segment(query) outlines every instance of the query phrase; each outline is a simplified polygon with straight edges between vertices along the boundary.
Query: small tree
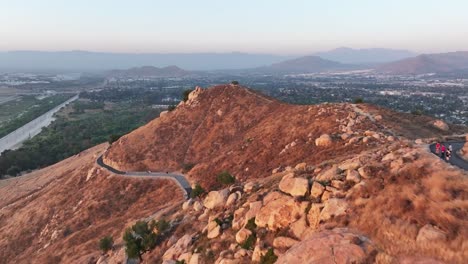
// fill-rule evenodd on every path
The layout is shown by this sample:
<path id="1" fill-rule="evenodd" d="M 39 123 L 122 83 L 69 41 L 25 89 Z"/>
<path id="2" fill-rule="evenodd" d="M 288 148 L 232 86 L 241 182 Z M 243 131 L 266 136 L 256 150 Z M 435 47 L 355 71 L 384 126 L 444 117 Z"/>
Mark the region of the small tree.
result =
<path id="1" fill-rule="evenodd" d="M 111 144 L 119 139 L 122 135 L 114 134 L 112 134 L 110 135 L 108 140 L 109 144 Z"/>
<path id="2" fill-rule="evenodd" d="M 169 105 L 167 110 L 170 112 L 175 110 L 176 108 L 176 106 L 174 105 Z"/>
<path id="3" fill-rule="evenodd" d="M 205 193 L 206 191 L 197 183 L 196 185 L 195 183 L 195 186 L 192 190 L 190 194 L 190 197 L 193 198 L 199 197 Z"/>
<path id="4" fill-rule="evenodd" d="M 360 104 L 364 103 L 364 101 L 362 97 L 359 97 L 355 98 L 353 102 L 356 104 Z"/>
<path id="5" fill-rule="evenodd" d="M 219 174 L 218 173 L 217 180 L 218 182 L 224 185 L 227 185 L 235 183 L 235 177 L 231 175 L 228 171 L 224 171 Z"/>
<path id="6" fill-rule="evenodd" d="M 21 172 L 21 168 L 17 167 L 19 166 L 14 165 L 7 169 L 6 174 L 10 175 L 11 176 L 16 176 Z"/>
<path id="7" fill-rule="evenodd" d="M 232 83 L 230 84 L 235 85 L 239 85 L 239 82 L 235 80 L 230 82 Z"/>
<path id="8" fill-rule="evenodd" d="M 138 258 L 142 261 L 142 254 L 154 248 L 159 242 L 158 237 L 152 230 L 148 223 L 143 221 L 137 221 L 131 228 L 127 228 L 124 234 L 123 239 L 126 244 L 126 252 L 129 258 Z"/>
<path id="9" fill-rule="evenodd" d="M 113 240 L 112 236 L 106 236 L 102 238 L 101 239 L 99 242 L 99 247 L 102 252 L 105 253 L 112 249 L 114 242 L 113 244 Z"/>
<path id="10" fill-rule="evenodd" d="M 184 102 L 186 102 L 188 100 L 189 96 L 189 94 L 194 90 L 190 89 L 187 89 L 189 90 L 185 90 L 183 93 L 182 97 Z"/>

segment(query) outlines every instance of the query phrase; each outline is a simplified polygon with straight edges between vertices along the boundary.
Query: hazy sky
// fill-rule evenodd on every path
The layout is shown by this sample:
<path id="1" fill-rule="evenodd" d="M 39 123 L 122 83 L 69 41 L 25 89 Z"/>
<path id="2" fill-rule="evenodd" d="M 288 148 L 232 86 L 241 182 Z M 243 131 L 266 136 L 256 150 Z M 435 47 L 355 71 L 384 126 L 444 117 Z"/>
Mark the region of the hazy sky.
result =
<path id="1" fill-rule="evenodd" d="M 344 46 L 358 48 L 383 47 L 409 49 L 420 52 L 439 52 L 455 50 L 468 50 L 468 0 L 264 0 L 160 0 L 0 0 L 0 51 L 13 50 L 82 50 L 124 52 L 229 52 L 234 51 L 291 54 L 302 54 Z"/>

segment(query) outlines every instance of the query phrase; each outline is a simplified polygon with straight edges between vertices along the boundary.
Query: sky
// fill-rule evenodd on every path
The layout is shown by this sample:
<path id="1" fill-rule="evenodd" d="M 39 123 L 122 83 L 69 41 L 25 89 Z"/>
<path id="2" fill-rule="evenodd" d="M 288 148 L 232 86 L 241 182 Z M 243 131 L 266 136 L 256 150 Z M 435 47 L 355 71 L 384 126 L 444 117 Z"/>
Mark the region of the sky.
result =
<path id="1" fill-rule="evenodd" d="M 231 52 L 268 53 L 288 55 L 309 53 L 341 47 L 362 48 L 372 48 L 379 47 L 411 50 L 417 52 L 443 52 L 468 49 L 468 0 L 294 0 L 238 0 L 234 1 L 220 0 L 139 0 L 0 0 L 0 51 L 23 50 L 61 51 L 74 50 L 141 53 L 200 52 Z"/>

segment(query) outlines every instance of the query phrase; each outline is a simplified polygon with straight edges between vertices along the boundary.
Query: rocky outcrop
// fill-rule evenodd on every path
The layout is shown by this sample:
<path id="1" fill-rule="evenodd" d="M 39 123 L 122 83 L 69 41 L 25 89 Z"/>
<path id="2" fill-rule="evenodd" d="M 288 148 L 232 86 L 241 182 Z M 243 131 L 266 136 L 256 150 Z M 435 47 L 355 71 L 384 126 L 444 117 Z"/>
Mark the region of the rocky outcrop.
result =
<path id="1" fill-rule="evenodd" d="M 172 246 L 165 252 L 163 256 L 163 260 L 171 260 L 176 259 L 183 253 L 187 251 L 187 249 L 192 242 L 192 235 L 187 234 L 182 237 Z"/>
<path id="2" fill-rule="evenodd" d="M 325 202 L 324 207 L 320 214 L 320 220 L 322 221 L 326 221 L 334 217 L 338 217 L 346 214 L 346 211 L 348 207 L 348 205 L 346 201 L 342 199 L 341 199 L 332 198 Z"/>

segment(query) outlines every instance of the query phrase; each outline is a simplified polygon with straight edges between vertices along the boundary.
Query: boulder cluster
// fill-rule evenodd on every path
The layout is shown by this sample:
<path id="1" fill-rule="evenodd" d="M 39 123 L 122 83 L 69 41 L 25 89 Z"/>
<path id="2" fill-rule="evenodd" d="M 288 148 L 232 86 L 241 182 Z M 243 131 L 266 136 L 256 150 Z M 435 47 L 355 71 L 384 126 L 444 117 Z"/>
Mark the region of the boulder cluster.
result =
<path id="1" fill-rule="evenodd" d="M 318 258 L 310 263 L 319 263 L 325 259 L 339 259 L 338 263 L 349 263 L 364 260 L 374 248 L 367 238 L 343 228 L 334 228 L 328 231 L 320 228 L 346 215 L 349 206 L 345 196 L 359 185 L 364 184 L 363 179 L 370 177 L 369 173 L 359 159 L 352 159 L 330 167 L 318 168 L 301 163 L 294 167 L 288 167 L 282 171 L 275 169 L 270 177 L 260 182 L 248 182 L 242 185 L 236 185 L 216 191 L 209 192 L 204 199 L 197 198 L 186 201 L 182 206 L 186 216 L 191 215 L 194 221 L 204 223 L 201 232 L 182 236 L 172 244 L 163 256 L 165 263 L 173 263 L 177 260 L 192 264 L 200 263 L 209 254 L 215 254 L 214 263 L 245 263 L 258 262 L 271 251 L 280 263 L 300 263 L 303 258 Z M 322 247 L 322 257 L 310 256 L 309 247 L 315 248 Z M 197 252 L 196 248 L 200 248 L 203 241 L 211 246 L 203 252 Z M 226 247 L 219 247 L 221 242 Z"/>

